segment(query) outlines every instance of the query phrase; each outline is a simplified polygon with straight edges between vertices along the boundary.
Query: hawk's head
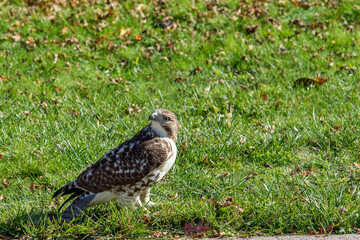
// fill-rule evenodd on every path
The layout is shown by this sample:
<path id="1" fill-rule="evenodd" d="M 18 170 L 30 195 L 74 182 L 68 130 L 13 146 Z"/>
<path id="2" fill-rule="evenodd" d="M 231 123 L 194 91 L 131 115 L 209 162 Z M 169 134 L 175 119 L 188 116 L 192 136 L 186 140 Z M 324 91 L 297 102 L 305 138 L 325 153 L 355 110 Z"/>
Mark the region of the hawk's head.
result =
<path id="1" fill-rule="evenodd" d="M 178 121 L 176 115 L 172 112 L 168 110 L 164 109 L 157 109 L 150 115 L 149 120 L 153 121 L 152 122 L 151 124 L 151 128 L 161 136 L 167 137 L 171 138 L 175 143 L 177 139 L 178 125 Z"/>

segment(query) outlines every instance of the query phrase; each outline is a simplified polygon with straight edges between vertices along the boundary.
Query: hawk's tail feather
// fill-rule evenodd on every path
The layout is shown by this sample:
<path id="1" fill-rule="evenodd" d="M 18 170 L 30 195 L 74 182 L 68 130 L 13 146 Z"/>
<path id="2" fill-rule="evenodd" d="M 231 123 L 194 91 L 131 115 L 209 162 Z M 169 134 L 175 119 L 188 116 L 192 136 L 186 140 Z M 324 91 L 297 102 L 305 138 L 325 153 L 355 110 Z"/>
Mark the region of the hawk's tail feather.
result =
<path id="1" fill-rule="evenodd" d="M 87 208 L 97 194 L 91 193 L 84 193 L 79 196 L 75 194 L 69 197 L 69 198 L 63 205 L 71 199 L 76 198 L 74 197 L 78 196 L 74 202 L 73 200 L 72 204 L 62 213 L 62 221 L 70 222 L 71 221 L 78 216 L 81 212 Z"/>
<path id="2" fill-rule="evenodd" d="M 52 197 L 53 198 L 57 197 L 59 195 L 63 196 L 69 194 L 74 193 L 78 193 L 78 195 L 79 195 L 85 192 L 84 191 L 76 187 L 75 182 L 76 181 L 71 181 L 70 183 L 66 184 L 66 185 L 55 192 Z"/>
<path id="3" fill-rule="evenodd" d="M 82 194 L 80 193 L 76 192 L 74 193 L 63 203 L 62 204 L 58 210 L 59 212 L 63 207 L 64 205 L 73 199 L 79 196 L 80 195 Z"/>

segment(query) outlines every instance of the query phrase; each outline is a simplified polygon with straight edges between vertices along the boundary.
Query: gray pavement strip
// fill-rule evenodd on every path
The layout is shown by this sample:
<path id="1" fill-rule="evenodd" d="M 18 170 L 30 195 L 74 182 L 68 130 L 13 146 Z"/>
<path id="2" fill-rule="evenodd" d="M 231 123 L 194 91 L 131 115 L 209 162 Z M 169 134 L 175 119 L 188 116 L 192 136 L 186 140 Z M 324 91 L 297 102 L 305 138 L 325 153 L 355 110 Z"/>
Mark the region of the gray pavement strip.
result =
<path id="1" fill-rule="evenodd" d="M 272 236 L 260 236 L 243 238 L 239 237 L 221 238 L 218 239 L 225 240 L 233 240 L 237 239 L 240 240 L 244 239 L 249 240 L 360 240 L 360 234 L 345 234 L 343 235 L 292 235 Z M 210 240 L 210 239 L 214 240 L 216 238 L 207 238 L 202 240 Z"/>
<path id="2" fill-rule="evenodd" d="M 275 236 L 269 236 L 255 237 L 251 237 L 247 239 L 251 240 L 299 240 L 347 240 L 358 240 L 360 239 L 360 235 L 358 234 L 347 234 L 343 235 L 295 235 Z"/>

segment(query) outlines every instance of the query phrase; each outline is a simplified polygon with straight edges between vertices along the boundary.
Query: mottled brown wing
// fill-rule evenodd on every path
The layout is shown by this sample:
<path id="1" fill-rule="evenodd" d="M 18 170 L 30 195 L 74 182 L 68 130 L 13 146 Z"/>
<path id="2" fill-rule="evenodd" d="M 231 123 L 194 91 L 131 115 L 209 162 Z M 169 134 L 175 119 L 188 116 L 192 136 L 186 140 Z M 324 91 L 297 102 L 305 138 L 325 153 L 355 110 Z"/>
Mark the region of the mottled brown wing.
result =
<path id="1" fill-rule="evenodd" d="M 160 138 L 146 141 L 137 145 L 128 141 L 125 146 L 119 146 L 119 148 L 115 149 L 104 156 L 98 161 L 87 168 L 80 174 L 76 180 L 77 186 L 87 191 L 96 193 L 108 190 L 130 184 L 134 184 L 139 181 L 153 170 L 159 167 L 162 163 L 166 161 L 171 150 L 166 141 Z"/>

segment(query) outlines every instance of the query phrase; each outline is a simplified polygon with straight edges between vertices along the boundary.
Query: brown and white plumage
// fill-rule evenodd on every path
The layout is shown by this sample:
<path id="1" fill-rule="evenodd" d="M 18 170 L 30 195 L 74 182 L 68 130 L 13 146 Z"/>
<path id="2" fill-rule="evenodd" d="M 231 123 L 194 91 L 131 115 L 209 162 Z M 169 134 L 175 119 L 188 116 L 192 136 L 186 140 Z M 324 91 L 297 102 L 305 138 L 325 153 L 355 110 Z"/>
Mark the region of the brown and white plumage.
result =
<path id="1" fill-rule="evenodd" d="M 77 179 L 72 181 L 54 193 L 53 197 L 60 195 L 72 194 L 60 208 L 59 210 L 69 201 L 76 198 L 74 202 L 62 213 L 62 219 L 66 221 L 70 221 L 85 209 L 85 208 L 110 201 L 116 200 L 123 205 L 132 205 L 153 204 L 149 200 L 150 190 L 153 185 L 160 181 L 163 176 L 167 173 L 174 163 L 177 155 L 177 149 L 175 144 L 177 140 L 178 124 L 177 117 L 171 111 L 164 109 L 156 109 L 150 116 L 151 123 L 140 131 L 132 138 L 124 142 L 97 161 L 89 166 L 79 175 Z"/>

